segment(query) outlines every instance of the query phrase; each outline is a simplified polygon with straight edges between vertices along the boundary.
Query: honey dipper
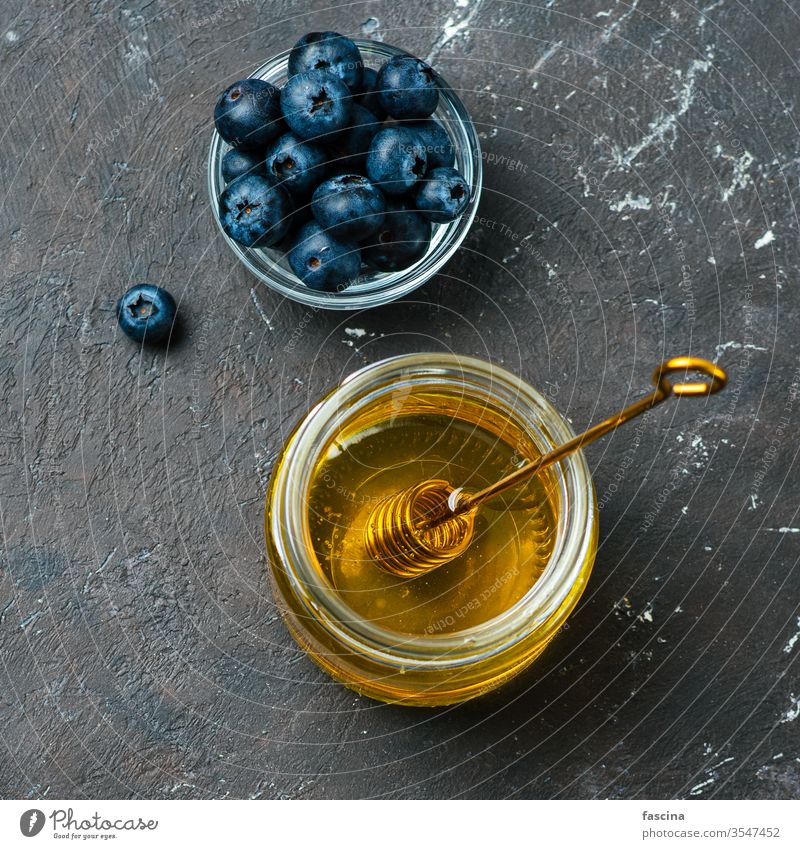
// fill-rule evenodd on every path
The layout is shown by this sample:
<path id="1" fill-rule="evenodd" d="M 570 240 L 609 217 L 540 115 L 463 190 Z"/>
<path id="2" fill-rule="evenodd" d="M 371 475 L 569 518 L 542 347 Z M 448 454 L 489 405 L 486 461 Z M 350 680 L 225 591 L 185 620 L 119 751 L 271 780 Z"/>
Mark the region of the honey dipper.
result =
<path id="1" fill-rule="evenodd" d="M 673 396 L 703 396 L 713 394 L 724 388 L 728 379 L 723 369 L 707 360 L 698 357 L 678 356 L 663 362 L 653 373 L 654 390 L 645 397 L 480 491 L 470 493 L 443 480 L 429 480 L 403 490 L 381 501 L 370 514 L 365 531 L 366 549 L 379 567 L 394 575 L 411 578 L 444 564 L 463 553 L 473 540 L 475 514 L 479 506 L 510 488 L 527 480 L 549 466 Z M 696 371 L 710 377 L 710 381 L 671 383 L 667 376 L 674 372 Z"/>

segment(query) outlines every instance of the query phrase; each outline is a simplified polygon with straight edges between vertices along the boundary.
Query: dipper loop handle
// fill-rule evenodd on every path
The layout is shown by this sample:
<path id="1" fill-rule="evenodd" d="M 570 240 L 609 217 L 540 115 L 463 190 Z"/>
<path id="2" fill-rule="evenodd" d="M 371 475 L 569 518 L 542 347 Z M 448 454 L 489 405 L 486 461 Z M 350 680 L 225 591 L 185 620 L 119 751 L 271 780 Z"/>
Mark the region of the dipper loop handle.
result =
<path id="1" fill-rule="evenodd" d="M 459 489 L 453 491 L 448 498 L 448 505 L 454 516 L 471 510 L 488 500 L 530 477 L 575 451 L 603 436 L 637 416 L 661 403 L 672 395 L 681 396 L 685 395 L 700 396 L 713 394 L 724 388 L 727 383 L 727 375 L 723 369 L 707 360 L 698 357 L 680 356 L 665 361 L 654 370 L 652 380 L 656 388 L 651 394 L 592 427 L 534 461 L 524 466 L 492 485 L 470 496 Z M 710 381 L 684 382 L 674 384 L 667 378 L 671 373 L 699 372 L 711 378 Z"/>

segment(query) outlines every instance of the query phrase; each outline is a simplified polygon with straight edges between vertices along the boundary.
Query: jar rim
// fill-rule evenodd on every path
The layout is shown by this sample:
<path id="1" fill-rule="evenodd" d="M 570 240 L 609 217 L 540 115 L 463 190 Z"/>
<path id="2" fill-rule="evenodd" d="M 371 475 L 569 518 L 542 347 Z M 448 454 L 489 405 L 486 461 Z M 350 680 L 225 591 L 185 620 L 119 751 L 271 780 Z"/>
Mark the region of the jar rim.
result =
<path id="1" fill-rule="evenodd" d="M 458 381 L 466 392 L 471 379 L 475 393 L 479 388 L 514 399 L 513 418 L 545 450 L 575 436 L 570 425 L 540 392 L 501 366 L 476 358 L 444 353 L 419 353 L 391 357 L 357 370 L 311 408 L 290 437 L 275 470 L 269 494 L 267 529 L 289 584 L 306 611 L 340 643 L 391 666 L 454 667 L 503 652 L 543 626 L 558 613 L 581 574 L 591 546 L 596 513 L 593 485 L 584 455 L 578 450 L 552 468 L 561 492 L 554 549 L 544 571 L 520 600 L 498 615 L 472 627 L 448 634 L 410 635 L 384 628 L 360 617 L 332 589 L 321 584 L 314 558 L 307 556 L 311 547 L 305 498 L 317 458 L 333 432 L 354 413 L 346 402 L 356 399 L 365 407 L 402 379 L 424 386 L 421 379 Z"/>

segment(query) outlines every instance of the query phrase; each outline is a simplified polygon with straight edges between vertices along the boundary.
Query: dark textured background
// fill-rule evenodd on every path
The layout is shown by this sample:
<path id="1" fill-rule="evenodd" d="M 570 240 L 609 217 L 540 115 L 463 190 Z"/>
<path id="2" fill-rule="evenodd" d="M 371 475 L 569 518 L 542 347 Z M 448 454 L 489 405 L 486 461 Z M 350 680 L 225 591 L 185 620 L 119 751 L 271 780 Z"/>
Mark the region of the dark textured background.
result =
<path id="1" fill-rule="evenodd" d="M 2 203 L 0 681 L 0 794 L 16 797 L 769 797 L 800 797 L 800 645 L 797 439 L 800 375 L 797 214 L 800 6 L 797 2 L 556 0 L 416 0 L 343 4 L 283 2 L 33 4 L 2 0 Z M 726 395 L 664 407 L 637 433 L 632 427 L 588 451 L 602 505 L 602 545 L 590 587 L 569 626 L 530 673 L 487 700 L 445 710 L 417 711 L 372 703 L 331 682 L 295 647 L 275 613 L 265 578 L 261 517 L 266 481 L 285 434 L 314 397 L 364 362 L 427 348 L 453 350 L 496 360 L 546 390 L 577 427 L 609 412 L 644 389 L 654 363 L 673 353 L 717 354 L 732 376 Z M 215 94 L 309 29 L 325 28 L 385 39 L 434 60 L 475 116 L 486 155 L 486 185 L 477 221 L 463 249 L 438 278 L 401 303 L 360 315 L 311 313 L 264 290 L 238 266 L 211 221 L 204 172 Z M 144 280 L 165 285 L 180 299 L 186 338 L 167 353 L 140 350 L 117 331 L 112 305 L 128 284 Z"/>

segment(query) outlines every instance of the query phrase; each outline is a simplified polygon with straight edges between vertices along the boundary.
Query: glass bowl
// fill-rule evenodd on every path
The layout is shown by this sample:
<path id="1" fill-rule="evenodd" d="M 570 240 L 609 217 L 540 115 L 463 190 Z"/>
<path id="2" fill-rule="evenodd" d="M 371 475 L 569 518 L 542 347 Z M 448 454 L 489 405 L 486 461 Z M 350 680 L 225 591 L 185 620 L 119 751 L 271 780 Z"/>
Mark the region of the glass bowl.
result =
<path id="1" fill-rule="evenodd" d="M 386 702 L 431 707 L 460 702 L 493 690 L 533 662 L 563 626 L 586 586 L 597 551 L 598 513 L 594 487 L 583 453 L 577 450 L 552 468 L 556 506 L 556 534 L 552 553 L 540 577 L 521 598 L 492 619 L 451 632 L 409 636 L 361 618 L 321 574 L 311 538 L 307 498 L 319 463 L 339 434 L 363 420 L 376 405 L 389 403 L 394 415 L 403 415 L 415 404 L 414 396 L 419 390 L 453 398 L 466 410 L 465 400 L 495 414 L 506 433 L 512 433 L 523 457 L 545 452 L 573 437 L 572 427 L 540 393 L 504 369 L 479 359 L 440 353 L 420 353 L 387 359 L 355 372 L 307 413 L 288 439 L 274 467 L 266 502 L 265 529 L 274 599 L 292 635 L 314 661 L 337 680 L 364 695 Z"/>
<path id="2" fill-rule="evenodd" d="M 360 277 L 341 292 L 320 292 L 308 288 L 293 273 L 284 254 L 276 249 L 253 249 L 244 247 L 223 234 L 229 246 L 243 264 L 269 288 L 295 301 L 317 308 L 349 310 L 369 308 L 390 302 L 415 290 L 437 273 L 456 251 L 464 239 L 475 216 L 482 187 L 482 161 L 479 141 L 466 109 L 459 98 L 439 75 L 440 91 L 439 106 L 432 117 L 444 125 L 450 135 L 456 154 L 456 166 L 471 187 L 470 203 L 460 218 L 446 224 L 434 224 L 430 246 L 425 255 L 411 266 L 400 271 L 384 273 L 363 266 Z M 230 148 L 214 130 L 208 161 L 208 185 L 213 215 L 222 233 L 218 199 L 225 186 L 221 171 L 222 158 Z M 376 68 L 394 56 L 408 54 L 404 50 L 378 42 L 355 39 L 366 66 Z M 287 81 L 288 50 L 279 54 L 256 70 L 252 75 L 280 87 Z"/>

